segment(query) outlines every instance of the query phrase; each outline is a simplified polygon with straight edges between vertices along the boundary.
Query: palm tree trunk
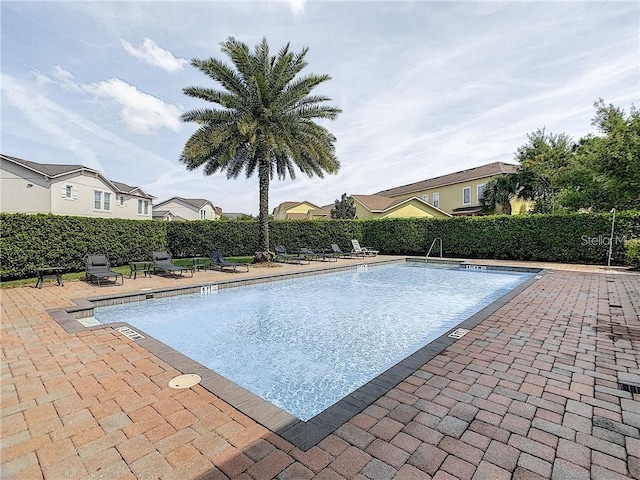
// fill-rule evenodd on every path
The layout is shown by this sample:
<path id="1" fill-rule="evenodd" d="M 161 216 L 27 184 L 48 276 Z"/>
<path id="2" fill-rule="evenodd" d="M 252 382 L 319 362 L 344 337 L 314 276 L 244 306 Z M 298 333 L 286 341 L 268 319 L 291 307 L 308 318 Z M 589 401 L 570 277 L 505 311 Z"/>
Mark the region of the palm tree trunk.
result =
<path id="1" fill-rule="evenodd" d="M 259 228 L 258 247 L 260 252 L 269 252 L 269 231 L 268 218 L 269 212 L 268 208 L 270 175 L 269 166 L 266 162 L 261 161 L 259 165 Z"/>

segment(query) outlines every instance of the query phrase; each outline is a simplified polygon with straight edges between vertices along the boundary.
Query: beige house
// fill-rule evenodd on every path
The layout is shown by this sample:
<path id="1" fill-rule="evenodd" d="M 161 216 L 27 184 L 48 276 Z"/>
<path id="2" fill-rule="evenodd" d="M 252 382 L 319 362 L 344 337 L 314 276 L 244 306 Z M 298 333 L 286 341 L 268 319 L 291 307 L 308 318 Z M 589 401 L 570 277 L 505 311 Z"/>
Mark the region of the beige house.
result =
<path id="1" fill-rule="evenodd" d="M 301 220 L 323 218 L 330 218 L 330 209 L 328 210 L 324 207 L 320 207 L 307 201 L 297 202 L 287 201 L 280 204 L 273 210 L 273 216 L 275 220 Z"/>
<path id="2" fill-rule="evenodd" d="M 180 197 L 174 197 L 154 205 L 153 212 L 153 220 L 177 221 L 194 220 L 219 220 L 222 214 L 222 209 L 213 205 L 211 201 L 204 199 L 192 199 Z"/>
<path id="3" fill-rule="evenodd" d="M 381 218 L 401 218 L 422 217 L 443 218 L 450 217 L 451 215 L 417 197 L 401 198 L 390 198 L 377 194 L 372 195 L 352 195 L 356 209 L 356 215 L 358 219 Z"/>
<path id="4" fill-rule="evenodd" d="M 481 213 L 480 200 L 487 182 L 496 176 L 515 172 L 518 165 L 497 162 L 484 165 L 406 185 L 377 192 L 376 195 L 380 195 L 398 200 L 417 197 L 439 209 L 454 215 L 477 215 Z M 525 214 L 531 205 L 527 202 L 514 198 L 511 202 L 513 214 Z"/>
<path id="5" fill-rule="evenodd" d="M 109 180 L 99 171 L 80 165 L 46 164 L 29 161 L 6 155 L 0 153 L 0 211 L 8 213 L 21 213 L 32 214 L 43 213 L 60 215 L 111 218 L 143 219 L 149 221 L 152 217 L 152 209 L 153 197 L 140 188 Z"/>

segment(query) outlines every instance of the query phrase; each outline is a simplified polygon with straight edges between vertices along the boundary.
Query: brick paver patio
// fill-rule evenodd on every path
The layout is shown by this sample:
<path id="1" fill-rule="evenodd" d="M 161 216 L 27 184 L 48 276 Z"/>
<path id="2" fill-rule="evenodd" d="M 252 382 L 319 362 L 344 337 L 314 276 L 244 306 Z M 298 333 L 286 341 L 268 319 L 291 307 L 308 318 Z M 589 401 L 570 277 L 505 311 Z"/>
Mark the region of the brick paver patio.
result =
<path id="1" fill-rule="evenodd" d="M 2 358 L 0 435 L 2 479 L 275 479 L 475 479 L 640 479 L 640 397 L 618 388 L 619 383 L 640 385 L 640 275 L 600 273 L 590 266 L 583 271 L 552 270 L 459 340 L 307 452 L 297 448 L 198 386 L 182 390 L 169 389 L 166 382 L 180 373 L 110 327 L 68 335 L 45 310 L 73 305 L 71 299 L 230 278 L 221 272 L 197 272 L 193 279 L 143 278 L 126 281 L 123 287 L 94 287 L 82 282 L 67 282 L 63 288 L 49 284 L 40 290 L 28 287 L 1 290 L 2 313 L 1 330 Z M 264 275 L 266 269 L 252 269 L 234 277 Z M 318 266 L 284 266 L 281 271 Z"/>

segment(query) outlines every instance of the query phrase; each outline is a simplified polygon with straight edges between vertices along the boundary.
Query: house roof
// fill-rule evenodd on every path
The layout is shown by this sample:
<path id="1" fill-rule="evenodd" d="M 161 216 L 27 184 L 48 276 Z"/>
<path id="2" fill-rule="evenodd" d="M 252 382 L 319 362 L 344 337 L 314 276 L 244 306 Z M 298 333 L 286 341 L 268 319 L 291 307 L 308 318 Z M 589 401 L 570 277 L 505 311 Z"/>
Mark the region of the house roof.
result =
<path id="1" fill-rule="evenodd" d="M 352 195 L 350 196 L 359 202 L 368 209 L 373 212 L 381 212 L 387 210 L 392 207 L 405 201 L 404 199 L 401 200 L 392 198 L 378 194 L 372 195 Z"/>
<path id="2" fill-rule="evenodd" d="M 112 182 L 119 190 L 123 192 L 128 193 L 132 192 L 134 190 L 138 189 L 138 187 L 134 187 L 121 182 L 113 181 Z"/>
<path id="3" fill-rule="evenodd" d="M 220 207 L 215 207 L 211 201 L 204 199 L 192 199 L 175 196 L 168 199 L 153 206 L 158 207 L 175 200 L 179 201 L 188 205 L 194 207 L 194 209 L 199 209 L 208 204 L 209 204 L 215 209 Z"/>
<path id="4" fill-rule="evenodd" d="M 304 200 L 305 201 L 300 201 L 296 202 L 292 201 L 286 201 L 281 203 L 276 207 L 274 208 L 273 212 L 274 216 L 278 210 L 282 210 L 286 211 L 298 205 L 304 204 L 305 203 L 310 205 L 314 208 L 317 209 L 321 208 L 316 205 L 308 201 Z"/>
<path id="5" fill-rule="evenodd" d="M 140 191 L 139 195 L 146 198 L 155 198 L 144 192 L 138 187 L 133 187 L 124 183 L 113 181 L 105 177 L 100 171 L 81 165 L 51 164 L 46 164 L 34 162 L 3 154 L 0 154 L 1 160 L 7 160 L 20 165 L 44 176 L 50 178 L 55 178 L 61 176 L 84 171 L 96 174 L 113 186 L 115 191 L 121 193 L 133 194 L 135 190 Z"/>
<path id="6" fill-rule="evenodd" d="M 34 171 L 44 176 L 52 178 L 74 172 L 84 170 L 100 174 L 100 172 L 96 170 L 80 165 L 50 164 L 45 164 L 34 162 L 3 154 L 0 154 L 0 158 L 14 162 Z"/>
<path id="7" fill-rule="evenodd" d="M 285 201 L 278 205 L 274 210 L 274 211 L 277 209 L 283 209 L 285 210 L 299 204 L 300 202 L 289 201 Z"/>
<path id="8" fill-rule="evenodd" d="M 390 198 L 377 194 L 372 195 L 351 195 L 351 197 L 373 213 L 381 213 L 389 210 L 399 205 L 415 200 L 434 210 L 438 211 L 447 216 L 451 216 L 450 214 L 432 205 L 417 197 L 413 197 L 402 199 Z"/>
<path id="9" fill-rule="evenodd" d="M 516 171 L 517 165 L 500 162 L 495 162 L 488 164 L 437 177 L 432 178 L 406 185 L 385 190 L 376 193 L 376 195 L 382 195 L 387 197 L 391 197 L 435 188 L 477 179 L 484 178 L 500 174 L 512 173 Z"/>

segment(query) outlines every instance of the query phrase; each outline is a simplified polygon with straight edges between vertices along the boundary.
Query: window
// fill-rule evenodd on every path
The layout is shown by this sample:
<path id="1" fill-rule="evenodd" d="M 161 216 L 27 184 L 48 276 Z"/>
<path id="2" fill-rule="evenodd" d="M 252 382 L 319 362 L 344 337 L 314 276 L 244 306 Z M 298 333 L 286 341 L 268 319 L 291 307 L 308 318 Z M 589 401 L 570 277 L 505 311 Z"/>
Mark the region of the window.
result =
<path id="1" fill-rule="evenodd" d="M 142 201 L 144 200 L 139 199 L 138 202 L 138 214 L 143 214 L 147 215 L 148 214 L 148 210 L 149 202 L 146 200 Z"/>
<path id="2" fill-rule="evenodd" d="M 435 192 L 437 193 L 433 193 L 433 203 L 432 201 L 433 206 L 438 207 L 439 207 L 439 193 Z"/>
<path id="3" fill-rule="evenodd" d="M 485 190 L 485 184 L 480 184 L 478 185 L 477 186 L 477 197 L 479 203 L 482 198 Z"/>
<path id="4" fill-rule="evenodd" d="M 469 187 L 464 187 L 463 190 L 463 205 L 469 205 L 471 202 L 471 188 Z"/>
<path id="5" fill-rule="evenodd" d="M 100 210 L 101 206 L 102 192 L 96 191 L 94 191 L 94 209 L 96 210 Z"/>
<path id="6" fill-rule="evenodd" d="M 200 218 L 201 220 L 205 220 L 206 218 L 206 210 L 202 209 L 200 211 Z"/>
<path id="7" fill-rule="evenodd" d="M 422 196 L 422 199 L 423 201 L 428 203 L 429 201 L 429 196 L 430 195 L 426 194 Z"/>
<path id="8" fill-rule="evenodd" d="M 70 199 L 72 196 L 73 189 L 71 185 L 66 185 L 65 188 L 65 197 Z"/>
<path id="9" fill-rule="evenodd" d="M 124 206 L 125 201 L 125 197 L 124 196 L 120 196 L 119 199 L 119 204 L 120 206 Z"/>
<path id="10" fill-rule="evenodd" d="M 104 201 L 103 206 L 104 210 L 110 210 L 110 201 L 111 193 L 105 192 L 104 191 L 103 197 Z"/>

